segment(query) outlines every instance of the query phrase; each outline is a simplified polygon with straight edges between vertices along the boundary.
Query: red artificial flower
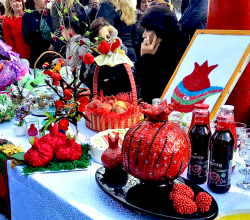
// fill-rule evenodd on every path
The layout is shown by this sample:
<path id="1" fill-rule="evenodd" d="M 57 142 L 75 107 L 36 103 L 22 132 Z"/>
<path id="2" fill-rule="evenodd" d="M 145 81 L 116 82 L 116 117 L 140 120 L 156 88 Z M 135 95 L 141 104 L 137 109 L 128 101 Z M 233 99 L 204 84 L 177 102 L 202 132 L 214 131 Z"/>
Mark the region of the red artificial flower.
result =
<path id="1" fill-rule="evenodd" d="M 81 59 L 83 59 L 83 55 L 79 55 L 79 59 L 83 60 Z"/>
<path id="2" fill-rule="evenodd" d="M 59 4 L 61 4 L 61 0 L 57 0 Z"/>
<path id="3" fill-rule="evenodd" d="M 60 25 L 60 30 L 61 32 L 64 28 L 64 26 L 62 25 Z"/>
<path id="4" fill-rule="evenodd" d="M 118 39 L 114 39 L 111 45 L 111 51 L 114 52 L 114 50 L 118 48 L 119 47 L 121 43 L 119 39 L 117 38 Z"/>
<path id="5" fill-rule="evenodd" d="M 51 78 L 53 76 L 53 72 L 49 70 L 44 70 L 43 73 L 50 76 Z"/>
<path id="6" fill-rule="evenodd" d="M 34 143 L 30 149 L 26 152 L 24 156 L 24 160 L 30 165 L 36 167 L 40 167 L 40 166 L 44 167 L 47 164 L 53 159 L 54 155 L 54 147 L 48 142 L 44 140 L 44 135 L 43 137 L 39 139 L 36 137 L 35 136 Z"/>
<path id="7" fill-rule="evenodd" d="M 64 106 L 65 103 L 61 100 L 56 100 L 55 103 L 55 107 L 59 107 L 59 108 Z"/>
<path id="8" fill-rule="evenodd" d="M 55 157 L 60 160 L 72 161 L 77 160 L 79 159 L 82 154 L 82 150 L 81 145 L 77 144 L 74 139 L 70 140 L 71 139 L 67 138 L 64 145 L 58 146 L 55 150 Z"/>
<path id="9" fill-rule="evenodd" d="M 82 97 L 81 97 L 77 100 L 80 104 L 78 109 L 80 110 L 78 111 L 84 112 L 85 111 L 85 107 L 89 102 L 89 97 L 85 96 L 84 96 Z"/>
<path id="10" fill-rule="evenodd" d="M 73 37 L 73 33 L 71 31 L 69 34 L 70 37 Z"/>
<path id="11" fill-rule="evenodd" d="M 80 39 L 79 44 L 82 45 L 83 45 L 84 41 L 83 43 L 83 39 Z"/>
<path id="12" fill-rule="evenodd" d="M 58 124 L 59 129 L 62 130 L 67 131 L 68 129 L 69 124 L 68 120 L 64 118 L 65 119 L 61 119 Z"/>
<path id="13" fill-rule="evenodd" d="M 56 42 L 57 40 L 57 38 L 54 34 L 53 39 L 53 41 Z"/>
<path id="14" fill-rule="evenodd" d="M 105 41 L 101 41 L 99 46 L 98 47 L 98 51 L 102 54 L 107 54 L 109 52 L 110 48 L 110 44 L 109 43 Z"/>
<path id="15" fill-rule="evenodd" d="M 70 89 L 66 89 L 63 91 L 64 97 L 72 97 L 72 91 Z"/>
<path id="16" fill-rule="evenodd" d="M 60 82 L 58 81 L 53 81 L 53 85 L 58 86 L 60 85 Z"/>
<path id="17" fill-rule="evenodd" d="M 90 53 L 86 53 L 83 59 L 83 62 L 87 65 L 94 63 L 94 56 Z"/>
<path id="18" fill-rule="evenodd" d="M 51 77 L 53 80 L 54 81 L 59 81 L 63 78 L 62 77 L 59 73 L 53 73 L 53 75 L 51 75 Z"/>
<path id="19" fill-rule="evenodd" d="M 71 55 L 67 58 L 69 60 L 73 57 Z"/>

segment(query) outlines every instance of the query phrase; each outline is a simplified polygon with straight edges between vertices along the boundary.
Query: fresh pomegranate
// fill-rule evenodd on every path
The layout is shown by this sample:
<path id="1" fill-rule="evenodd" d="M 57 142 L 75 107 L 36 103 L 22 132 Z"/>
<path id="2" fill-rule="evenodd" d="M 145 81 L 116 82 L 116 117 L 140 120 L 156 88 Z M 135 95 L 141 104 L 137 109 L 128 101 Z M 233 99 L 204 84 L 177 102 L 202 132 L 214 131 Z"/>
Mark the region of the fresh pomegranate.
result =
<path id="1" fill-rule="evenodd" d="M 121 167 L 122 167 L 122 153 L 121 149 L 118 145 L 119 138 L 119 134 L 120 133 L 116 134 L 115 138 L 112 138 L 110 134 L 108 134 L 109 147 L 104 152 L 101 157 L 101 160 L 104 167 L 108 169 L 115 169 Z"/>
<path id="2" fill-rule="evenodd" d="M 109 113 L 111 111 L 112 107 L 110 104 L 106 103 L 101 103 L 103 104 L 100 104 L 98 108 L 102 108 L 108 111 Z"/>
<path id="3" fill-rule="evenodd" d="M 191 155 L 191 147 L 189 139 L 187 135 L 178 124 L 172 122 L 168 122 L 168 116 L 180 103 L 174 102 L 168 105 L 165 99 L 160 105 L 156 106 L 150 105 L 146 103 L 141 103 L 143 113 L 148 116 L 148 120 L 140 122 L 131 127 L 126 134 L 123 143 L 122 151 L 123 159 L 123 166 L 127 172 L 139 179 L 153 182 L 162 183 L 170 181 L 180 176 L 187 166 Z"/>
<path id="4" fill-rule="evenodd" d="M 100 104 L 101 106 L 102 102 L 101 101 L 96 99 L 96 100 L 91 101 L 87 106 L 89 109 L 93 110 L 98 108 Z"/>

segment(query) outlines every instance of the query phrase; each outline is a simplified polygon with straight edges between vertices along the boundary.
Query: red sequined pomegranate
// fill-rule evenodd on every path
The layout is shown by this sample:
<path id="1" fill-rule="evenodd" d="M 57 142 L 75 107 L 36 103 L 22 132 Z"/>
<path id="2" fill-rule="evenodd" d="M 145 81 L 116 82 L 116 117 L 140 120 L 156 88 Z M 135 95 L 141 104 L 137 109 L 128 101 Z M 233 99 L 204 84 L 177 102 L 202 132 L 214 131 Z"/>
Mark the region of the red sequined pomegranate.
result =
<path id="1" fill-rule="evenodd" d="M 146 103 L 142 103 L 143 113 L 148 116 L 148 120 L 140 122 L 131 127 L 125 136 L 122 149 L 123 159 L 123 165 L 126 171 L 140 180 L 154 182 L 167 182 L 176 178 L 182 174 L 187 166 L 191 155 L 191 147 L 189 139 L 186 133 L 182 130 L 180 126 L 167 120 L 169 115 L 179 103 L 175 102 L 168 105 L 166 99 L 158 106 L 153 106 Z"/>

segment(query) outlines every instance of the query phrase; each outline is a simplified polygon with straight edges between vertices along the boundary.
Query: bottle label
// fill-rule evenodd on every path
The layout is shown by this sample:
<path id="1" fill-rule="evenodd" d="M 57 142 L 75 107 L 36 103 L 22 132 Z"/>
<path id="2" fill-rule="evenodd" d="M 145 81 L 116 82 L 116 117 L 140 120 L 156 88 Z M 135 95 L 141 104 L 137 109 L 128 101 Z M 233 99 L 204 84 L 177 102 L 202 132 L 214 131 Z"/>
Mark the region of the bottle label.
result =
<path id="1" fill-rule="evenodd" d="M 204 160 L 204 156 L 191 155 L 191 157 L 188 169 L 188 174 L 191 175 L 202 177 L 206 176 L 208 172 L 208 161 L 206 160 Z"/>
<path id="2" fill-rule="evenodd" d="M 210 160 L 209 166 L 210 166 L 208 181 L 209 184 L 216 184 L 216 186 L 227 186 L 231 184 L 231 180 L 232 170 L 232 160 L 230 160 L 229 169 L 223 169 L 223 165 Z"/>

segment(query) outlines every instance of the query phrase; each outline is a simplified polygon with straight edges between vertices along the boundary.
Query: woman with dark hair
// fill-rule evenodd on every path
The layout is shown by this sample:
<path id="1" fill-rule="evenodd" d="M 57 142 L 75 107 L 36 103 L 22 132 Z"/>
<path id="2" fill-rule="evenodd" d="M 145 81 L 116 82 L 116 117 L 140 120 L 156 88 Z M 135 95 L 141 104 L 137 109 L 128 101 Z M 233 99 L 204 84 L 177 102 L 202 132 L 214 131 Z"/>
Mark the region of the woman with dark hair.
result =
<path id="1" fill-rule="evenodd" d="M 126 70 L 123 65 L 120 64 L 113 67 L 106 65 L 101 66 L 98 76 L 98 91 L 99 93 L 102 89 L 105 96 L 116 95 L 121 92 L 131 92 L 130 81 Z M 112 26 L 103 18 L 96 18 L 92 23 L 89 30 L 90 32 L 90 41 L 95 42 L 96 37 L 100 38 L 104 41 L 108 42 L 112 39 L 117 36 L 117 30 Z M 85 77 L 84 83 L 93 93 L 93 85 L 94 68 L 91 69 L 93 70 L 87 77 Z M 83 74 L 86 70 L 86 67 L 83 63 L 81 70 L 81 77 L 84 77 Z M 95 56 L 99 54 L 94 54 Z M 91 65 L 96 65 L 95 63 Z"/>
<path id="2" fill-rule="evenodd" d="M 5 15 L 2 22 L 2 27 L 5 40 L 6 44 L 12 47 L 12 50 L 20 54 L 20 58 L 24 58 L 30 60 L 30 49 L 29 47 L 24 40 L 23 36 L 22 27 L 22 18 L 23 20 L 22 13 L 24 12 L 25 6 L 23 0 L 7 0 L 6 3 L 6 10 Z"/>
<path id="3" fill-rule="evenodd" d="M 167 7 L 163 5 L 156 5 L 147 9 L 144 14 L 141 24 L 145 29 L 143 36 L 144 40 L 141 46 L 141 58 L 137 64 L 136 81 L 140 90 L 140 96 L 144 102 L 151 103 L 153 98 L 160 98 L 167 84 L 179 62 L 185 49 L 180 28 L 178 24 L 176 15 Z"/>
<path id="4" fill-rule="evenodd" d="M 123 44 L 127 47 L 128 50 L 127 55 L 133 62 L 136 62 L 137 58 L 136 59 L 135 47 L 137 46 L 138 42 L 138 35 L 137 31 L 136 14 L 135 9 L 133 8 L 131 3 L 130 3 L 126 0 L 106 0 L 100 4 L 100 7 L 97 13 L 97 14 L 96 18 L 101 17 L 105 18 L 109 23 L 117 29 L 118 33 L 118 37 L 122 40 Z"/>
<path id="5" fill-rule="evenodd" d="M 51 37 L 52 27 L 52 20 L 49 9 L 46 8 L 47 4 L 45 0 L 27 0 L 26 5 L 27 9 L 29 9 L 33 11 L 31 12 L 25 12 L 23 16 L 22 28 L 23 32 L 24 41 L 30 46 L 31 54 L 31 59 L 30 66 L 33 67 L 35 62 L 42 53 L 48 50 L 53 50 L 53 45 L 52 47 L 53 42 Z M 43 60 L 42 59 L 39 63 L 38 68 L 43 64 Z"/>

